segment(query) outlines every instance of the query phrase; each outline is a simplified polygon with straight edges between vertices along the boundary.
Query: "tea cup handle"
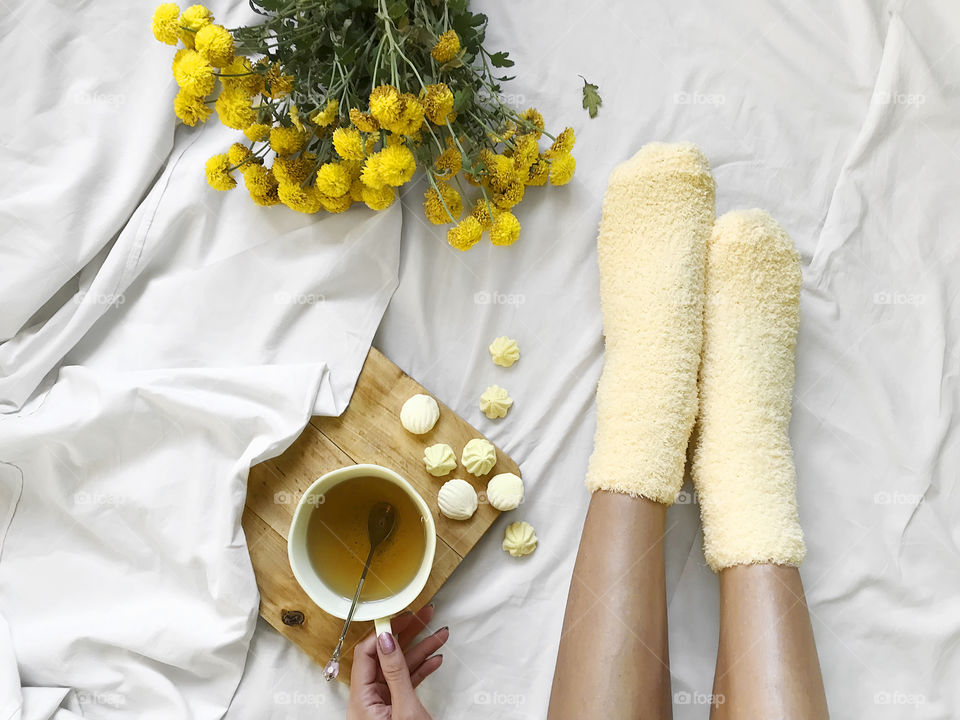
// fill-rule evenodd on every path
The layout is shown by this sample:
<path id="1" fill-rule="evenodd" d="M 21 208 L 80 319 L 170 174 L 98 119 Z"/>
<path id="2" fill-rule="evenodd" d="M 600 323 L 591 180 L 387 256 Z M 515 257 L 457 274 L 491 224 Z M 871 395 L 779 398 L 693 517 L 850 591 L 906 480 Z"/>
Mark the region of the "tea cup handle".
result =
<path id="1" fill-rule="evenodd" d="M 391 616 L 386 616 L 388 617 L 376 618 L 374 621 L 376 635 L 379 637 L 382 632 L 389 632 L 393 634 L 391 622 Z"/>

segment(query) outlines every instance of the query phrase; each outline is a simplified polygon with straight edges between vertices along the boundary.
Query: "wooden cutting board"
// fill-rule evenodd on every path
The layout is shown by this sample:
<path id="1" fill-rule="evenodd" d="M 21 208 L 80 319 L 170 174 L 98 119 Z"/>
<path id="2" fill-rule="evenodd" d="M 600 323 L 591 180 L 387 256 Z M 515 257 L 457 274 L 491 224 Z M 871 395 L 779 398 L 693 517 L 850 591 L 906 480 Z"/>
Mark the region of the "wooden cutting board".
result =
<path id="1" fill-rule="evenodd" d="M 487 480 L 497 473 L 512 472 L 520 475 L 517 464 L 497 448 L 498 461 L 490 473 L 478 479 L 459 466 L 448 476 L 435 478 L 426 472 L 422 459 L 424 447 L 441 441 L 450 445 L 458 456 L 468 440 L 484 436 L 440 402 L 440 418 L 432 431 L 419 437 L 404 430 L 398 418 L 400 407 L 411 395 L 428 392 L 375 349 L 370 349 L 347 410 L 339 418 L 313 417 L 299 438 L 281 455 L 250 468 L 246 504 L 242 521 L 260 595 L 260 614 L 277 630 L 301 648 L 317 663 L 326 664 L 342 629 L 342 621 L 320 610 L 299 587 L 288 564 L 286 537 L 299 496 L 320 476 L 339 467 L 359 463 L 374 463 L 392 469 L 408 480 L 427 502 L 433 513 L 437 531 L 436 551 L 432 572 L 424 590 L 411 606 L 415 610 L 428 602 L 500 514 L 484 500 Z M 444 481 L 457 476 L 471 482 L 480 495 L 480 506 L 469 521 L 449 520 L 438 512 L 437 492 Z M 346 639 L 341 664 L 340 679 L 349 682 L 353 646 L 372 629 L 372 622 L 353 623 Z"/>

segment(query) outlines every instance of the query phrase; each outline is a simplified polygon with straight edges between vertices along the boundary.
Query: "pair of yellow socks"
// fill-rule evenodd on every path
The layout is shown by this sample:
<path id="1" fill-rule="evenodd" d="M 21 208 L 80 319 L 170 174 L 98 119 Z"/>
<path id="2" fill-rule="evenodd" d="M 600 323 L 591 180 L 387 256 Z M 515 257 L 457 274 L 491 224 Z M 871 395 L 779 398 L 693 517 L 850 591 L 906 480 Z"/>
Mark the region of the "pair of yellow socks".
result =
<path id="1" fill-rule="evenodd" d="M 645 497 L 668 505 L 674 501 L 682 485 L 688 445 L 695 420 L 698 426 L 691 470 L 700 506 L 707 563 L 716 571 L 738 564 L 769 563 L 798 566 L 806 552 L 797 512 L 794 467 L 788 433 L 792 396 L 801 278 L 798 255 L 789 236 L 768 214 L 759 210 L 735 211 L 715 220 L 715 184 L 704 156 L 693 144 L 649 144 L 611 173 L 604 201 L 598 243 L 606 359 L 597 392 L 598 424 L 587 479 L 587 487 Z"/>

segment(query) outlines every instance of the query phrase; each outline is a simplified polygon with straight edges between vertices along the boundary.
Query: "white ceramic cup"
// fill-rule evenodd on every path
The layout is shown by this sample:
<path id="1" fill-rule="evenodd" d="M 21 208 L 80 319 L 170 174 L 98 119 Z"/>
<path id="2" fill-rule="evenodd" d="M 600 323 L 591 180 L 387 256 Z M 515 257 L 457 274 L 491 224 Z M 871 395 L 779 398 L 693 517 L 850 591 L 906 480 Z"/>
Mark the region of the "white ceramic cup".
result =
<path id="1" fill-rule="evenodd" d="M 310 515 L 315 506 L 322 502 L 322 496 L 334 486 L 361 477 L 379 477 L 397 485 L 410 497 L 423 518 L 425 533 L 425 550 L 418 571 L 411 581 L 399 592 L 380 600 L 359 602 L 352 621 L 374 621 L 377 634 L 391 630 L 390 619 L 413 602 L 423 589 L 432 569 L 436 543 L 436 527 L 430 508 L 409 482 L 392 470 L 374 464 L 357 464 L 332 471 L 320 477 L 302 495 L 295 510 L 287 540 L 289 562 L 295 578 L 306 593 L 321 609 L 338 618 L 345 619 L 350 609 L 352 598 L 346 598 L 334 591 L 319 577 L 310 560 L 307 544 L 307 532 Z"/>

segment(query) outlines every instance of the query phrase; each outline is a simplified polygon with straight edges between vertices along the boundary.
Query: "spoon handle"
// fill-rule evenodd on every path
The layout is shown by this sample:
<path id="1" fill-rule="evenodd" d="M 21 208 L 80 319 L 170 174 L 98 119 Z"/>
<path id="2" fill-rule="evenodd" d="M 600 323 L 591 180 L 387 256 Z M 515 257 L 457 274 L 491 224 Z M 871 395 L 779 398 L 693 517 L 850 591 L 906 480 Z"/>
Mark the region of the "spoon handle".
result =
<path id="1" fill-rule="evenodd" d="M 355 594 L 342 631 L 337 644 L 328 663 L 325 667 L 323 673 L 324 677 L 328 680 L 336 678 L 339 672 L 339 660 L 344 640 L 354 615 L 375 548 L 375 546 L 370 548 L 365 564 L 356 589 Z"/>

